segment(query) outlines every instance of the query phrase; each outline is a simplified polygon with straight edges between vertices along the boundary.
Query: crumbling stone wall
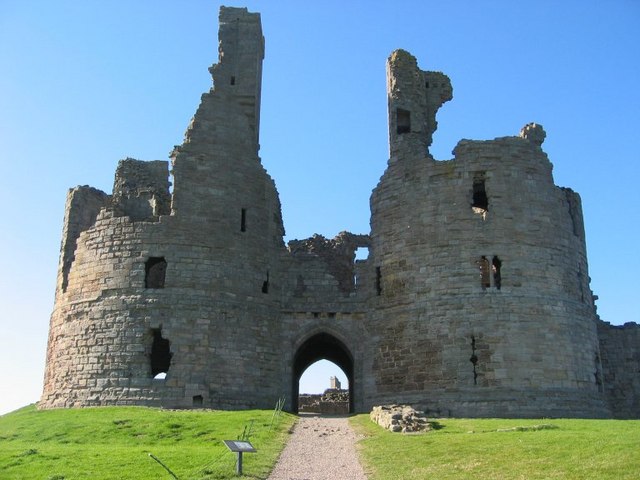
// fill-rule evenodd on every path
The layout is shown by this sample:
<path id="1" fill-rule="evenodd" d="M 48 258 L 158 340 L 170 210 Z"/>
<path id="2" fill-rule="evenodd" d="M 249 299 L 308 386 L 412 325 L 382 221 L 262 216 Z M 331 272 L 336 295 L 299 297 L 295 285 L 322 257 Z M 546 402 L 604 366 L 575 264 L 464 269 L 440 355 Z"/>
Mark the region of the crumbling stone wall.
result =
<path id="1" fill-rule="evenodd" d="M 621 326 L 617 326 L 604 322 L 598 322 L 598 328 L 601 359 L 596 359 L 596 364 L 601 360 L 602 368 L 596 367 L 592 373 L 606 393 L 610 408 L 615 418 L 636 418 L 640 417 L 640 367 L 640 325 L 632 322 L 628 322 Z"/>
<path id="2" fill-rule="evenodd" d="M 167 162 L 126 159 L 118 163 L 112 195 L 85 186 L 72 189 L 67 197 L 55 306 L 51 317 L 42 408 L 126 404 L 174 407 L 270 408 L 285 394 L 289 410 L 297 406 L 299 378 L 307 367 L 322 357 L 336 363 L 348 376 L 350 411 L 368 411 L 373 405 L 407 403 L 434 415 L 538 417 L 574 416 L 587 417 L 640 417 L 637 352 L 640 348 L 636 325 L 610 329 L 598 320 L 590 287 L 580 195 L 554 184 L 551 164 L 543 150 L 544 128 L 531 122 L 519 134 L 485 141 L 460 140 L 450 160 L 438 161 L 429 154 L 438 109 L 453 97 L 451 83 L 444 73 L 419 70 L 416 59 L 404 50 L 393 52 L 387 63 L 390 156 L 386 170 L 371 196 L 371 232 L 359 234 L 341 232 L 332 240 L 319 235 L 283 244 L 284 228 L 276 185 L 262 166 L 258 153 L 261 77 L 264 43 L 259 15 L 243 9 L 223 7 L 220 12 L 219 62 L 211 68 L 213 87 L 205 93 L 181 144 L 171 152 L 172 192 Z M 369 249 L 368 259 L 356 261 L 354 252 L 361 246 Z"/>
<path id="3" fill-rule="evenodd" d="M 130 217 L 133 221 L 156 220 L 161 215 L 168 215 L 170 211 L 171 199 L 169 191 L 170 183 L 168 179 L 168 161 L 153 161 L 145 162 L 128 158 L 119 162 L 116 171 L 113 189 L 112 201 L 115 210 Z"/>
<path id="4" fill-rule="evenodd" d="M 328 389 L 322 394 L 301 394 L 298 399 L 298 408 L 299 412 L 307 412 L 332 415 L 349 414 L 349 391 L 338 389 Z"/>
<path id="5" fill-rule="evenodd" d="M 357 235 L 347 232 L 341 232 L 334 239 L 329 240 L 322 236 L 317 234 L 308 239 L 289 241 L 288 247 L 293 257 L 314 257 L 322 260 L 331 276 L 337 280 L 339 289 L 345 294 L 353 293 L 356 287 L 355 276 L 355 251 L 361 247 L 369 247 L 369 237 L 365 235 Z M 301 273 L 300 288 L 304 289 L 304 275 Z"/>

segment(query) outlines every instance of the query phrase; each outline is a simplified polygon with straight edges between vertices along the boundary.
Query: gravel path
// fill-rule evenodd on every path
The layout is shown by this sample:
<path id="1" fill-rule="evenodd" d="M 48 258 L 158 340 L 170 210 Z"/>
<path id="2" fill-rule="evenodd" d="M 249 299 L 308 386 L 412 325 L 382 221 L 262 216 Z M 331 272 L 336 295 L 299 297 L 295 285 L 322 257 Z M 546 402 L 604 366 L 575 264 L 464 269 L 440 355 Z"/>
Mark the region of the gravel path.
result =
<path id="1" fill-rule="evenodd" d="M 268 480 L 367 480 L 359 461 L 355 447 L 357 437 L 349 425 L 347 418 L 343 417 L 330 417 L 302 415 Z"/>

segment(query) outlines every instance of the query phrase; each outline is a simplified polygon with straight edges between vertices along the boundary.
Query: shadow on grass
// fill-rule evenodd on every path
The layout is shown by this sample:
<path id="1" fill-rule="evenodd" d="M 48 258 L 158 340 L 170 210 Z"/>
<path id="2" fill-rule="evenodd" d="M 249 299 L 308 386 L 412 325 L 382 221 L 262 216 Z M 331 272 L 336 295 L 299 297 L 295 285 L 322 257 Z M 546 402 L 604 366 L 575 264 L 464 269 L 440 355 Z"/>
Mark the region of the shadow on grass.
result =
<path id="1" fill-rule="evenodd" d="M 437 421 L 429 421 L 429 423 L 431 427 L 432 430 L 440 430 L 445 428 L 446 427 L 439 422 Z"/>

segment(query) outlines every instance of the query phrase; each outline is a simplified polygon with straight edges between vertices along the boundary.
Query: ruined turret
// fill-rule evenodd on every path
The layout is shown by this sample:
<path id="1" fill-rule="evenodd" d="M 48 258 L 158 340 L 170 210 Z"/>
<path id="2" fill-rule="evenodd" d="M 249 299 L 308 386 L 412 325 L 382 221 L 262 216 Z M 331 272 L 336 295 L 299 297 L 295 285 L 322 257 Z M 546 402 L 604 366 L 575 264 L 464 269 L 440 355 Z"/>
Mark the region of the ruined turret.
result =
<path id="1" fill-rule="evenodd" d="M 451 83 L 444 73 L 419 70 L 416 59 L 403 49 L 392 52 L 387 65 L 390 158 L 385 171 L 371 195 L 371 232 L 340 232 L 332 239 L 319 234 L 284 244 L 284 229 L 278 193 L 259 156 L 261 79 L 264 44 L 260 16 L 245 9 L 221 7 L 218 62 L 210 69 L 213 80 L 187 129 L 183 143 L 172 150 L 170 161 L 125 159 L 118 162 L 111 194 L 86 186 L 74 187 L 67 195 L 54 308 L 51 315 L 42 408 L 108 405 L 142 405 L 175 408 L 271 408 L 284 397 L 287 410 L 298 411 L 300 378 L 308 367 L 322 358 L 335 363 L 345 374 L 349 391 L 340 391 L 340 411 L 363 412 L 378 404 L 409 404 L 434 416 L 585 417 L 640 416 L 640 387 L 637 381 L 640 330 L 635 323 L 616 328 L 599 321 L 590 284 L 581 201 L 576 191 L 554 185 L 552 165 L 543 149 L 546 133 L 540 124 L 528 123 L 518 134 L 487 140 L 460 140 L 451 159 L 437 160 L 429 153 L 439 108 L 453 97 Z"/>

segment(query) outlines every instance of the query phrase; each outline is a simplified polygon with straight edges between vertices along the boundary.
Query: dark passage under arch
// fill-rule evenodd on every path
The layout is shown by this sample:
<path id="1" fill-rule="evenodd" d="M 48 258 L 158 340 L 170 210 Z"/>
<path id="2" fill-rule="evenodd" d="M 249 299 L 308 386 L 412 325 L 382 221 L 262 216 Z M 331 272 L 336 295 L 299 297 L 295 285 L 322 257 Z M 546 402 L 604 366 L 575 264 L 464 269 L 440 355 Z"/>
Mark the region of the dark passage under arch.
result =
<path id="1" fill-rule="evenodd" d="M 298 413 L 299 382 L 302 375 L 307 368 L 318 360 L 327 360 L 334 363 L 344 372 L 347 377 L 349 385 L 349 412 L 354 413 L 354 378 L 353 357 L 342 341 L 327 333 L 319 333 L 309 338 L 299 347 L 294 356 L 292 372 L 293 370 L 292 407 L 294 413 Z"/>

